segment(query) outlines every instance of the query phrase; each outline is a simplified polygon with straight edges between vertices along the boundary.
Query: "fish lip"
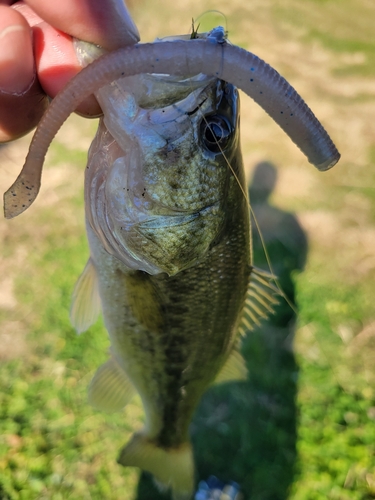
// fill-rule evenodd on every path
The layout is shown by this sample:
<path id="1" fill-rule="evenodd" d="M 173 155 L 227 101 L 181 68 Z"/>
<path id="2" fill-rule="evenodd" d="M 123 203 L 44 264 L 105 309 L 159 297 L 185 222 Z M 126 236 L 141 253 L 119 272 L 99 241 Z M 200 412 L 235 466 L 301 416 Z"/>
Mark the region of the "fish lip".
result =
<path id="1" fill-rule="evenodd" d="M 161 127 L 170 125 L 176 127 L 180 134 L 186 126 L 190 124 L 193 116 L 204 104 L 207 100 L 210 92 L 216 87 L 217 78 L 207 78 L 199 81 L 199 86 L 189 88 L 189 94 L 185 96 L 180 96 L 172 101 L 168 104 L 161 104 L 160 106 L 152 108 L 145 108 L 138 104 L 139 109 L 143 109 L 148 114 L 148 121 L 152 126 Z M 169 140 L 173 138 L 169 129 Z M 162 132 L 160 137 L 164 138 L 164 133 Z"/>
<path id="2" fill-rule="evenodd" d="M 127 86 L 135 100 L 137 108 L 150 112 L 164 108 L 183 101 L 192 93 L 201 91 L 208 86 L 215 82 L 216 78 L 205 74 L 178 76 L 154 73 L 148 73 L 140 76 L 136 76 L 126 77 Z M 167 96 L 165 91 L 168 88 Z M 171 102 L 171 95 L 173 100 Z"/>

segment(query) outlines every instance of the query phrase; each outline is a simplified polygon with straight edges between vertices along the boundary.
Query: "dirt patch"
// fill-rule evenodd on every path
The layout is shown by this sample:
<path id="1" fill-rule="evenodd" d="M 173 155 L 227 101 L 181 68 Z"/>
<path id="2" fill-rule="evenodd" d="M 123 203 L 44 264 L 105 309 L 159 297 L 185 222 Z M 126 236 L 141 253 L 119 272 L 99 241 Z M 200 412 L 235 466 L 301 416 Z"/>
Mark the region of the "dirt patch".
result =
<path id="1" fill-rule="evenodd" d="M 21 321 L 7 321 L 2 323 L 0 335 L 0 361 L 7 361 L 21 357 L 27 353 L 26 327 Z"/>

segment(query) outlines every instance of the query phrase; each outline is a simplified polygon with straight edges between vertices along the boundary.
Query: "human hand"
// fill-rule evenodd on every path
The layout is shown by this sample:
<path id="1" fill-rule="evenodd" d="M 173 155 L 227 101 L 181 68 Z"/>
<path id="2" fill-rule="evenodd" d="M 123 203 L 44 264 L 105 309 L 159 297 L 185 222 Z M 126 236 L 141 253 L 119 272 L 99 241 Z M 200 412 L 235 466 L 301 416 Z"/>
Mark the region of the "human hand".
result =
<path id="1" fill-rule="evenodd" d="M 11 0 L 0 0 L 0 142 L 11 141 L 27 133 L 36 126 L 48 104 L 48 97 L 54 97 L 63 86 L 81 69 L 73 47 L 73 37 L 97 44 L 108 50 L 112 50 L 135 43 L 139 40 L 139 35 L 126 7 L 122 0 L 65 0 L 61 2 L 50 2 L 50 0 L 27 0 L 15 2 Z M 79 106 L 78 111 L 87 116 L 95 116 L 100 114 L 100 108 L 93 95 Z"/>

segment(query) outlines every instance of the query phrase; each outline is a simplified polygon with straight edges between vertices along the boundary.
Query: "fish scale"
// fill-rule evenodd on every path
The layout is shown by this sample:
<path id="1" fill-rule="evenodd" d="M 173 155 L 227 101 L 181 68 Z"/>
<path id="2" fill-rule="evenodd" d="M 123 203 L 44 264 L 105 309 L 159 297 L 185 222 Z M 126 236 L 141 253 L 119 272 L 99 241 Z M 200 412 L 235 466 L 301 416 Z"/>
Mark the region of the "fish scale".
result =
<path id="1" fill-rule="evenodd" d="M 171 421 L 160 408 L 160 400 L 167 412 L 179 402 L 180 390 L 184 386 L 187 396 L 180 401 L 179 421 L 175 424 L 184 428 L 180 439 L 185 443 L 192 413 L 197 405 L 203 392 L 213 380 L 233 346 L 236 322 L 242 307 L 247 288 L 250 267 L 244 258 L 241 268 L 230 258 L 246 245 L 247 232 L 242 224 L 236 226 L 237 238 L 231 230 L 200 264 L 171 277 L 164 274 L 152 276 L 143 273 L 131 274 L 131 280 L 125 279 L 128 298 L 136 286 L 142 286 L 144 294 L 138 304 L 125 298 L 118 307 L 127 313 L 119 316 L 117 307 L 112 315 L 107 311 L 111 311 L 121 290 L 121 285 L 109 285 L 107 278 L 101 278 L 101 297 L 104 318 L 111 337 L 113 352 L 126 352 L 127 362 L 123 366 L 130 375 L 129 365 L 138 363 L 142 379 L 141 386 L 135 377 L 132 381 L 142 398 L 148 400 L 148 405 L 154 405 L 154 412 L 161 412 L 165 421 Z M 114 258 L 103 252 L 96 253 L 96 241 L 89 237 L 93 260 L 103 266 L 103 259 L 107 259 L 109 268 Z M 155 390 L 154 379 L 163 380 L 163 373 L 173 373 L 172 382 L 167 383 L 168 391 L 164 386 Z M 174 438 L 170 428 L 161 428 L 158 433 L 168 436 L 174 447 L 182 443 Z M 225 280 L 217 280 L 218 268 L 226 266 Z M 125 276 L 130 272 L 116 261 L 117 268 Z M 143 304 L 147 304 L 152 316 L 152 322 L 143 309 Z M 199 380 L 199 390 L 190 391 L 189 384 L 195 384 Z M 145 279 L 153 292 L 145 294 Z M 107 277 L 107 265 L 103 275 Z M 233 290 L 230 296 L 228 301 L 228 292 Z M 162 360 L 158 366 L 156 359 Z M 149 346 L 146 353 L 144 346 Z M 156 402 L 150 403 L 155 398 Z"/>
<path id="2" fill-rule="evenodd" d="M 89 389 L 89 400 L 96 408 L 106 411 L 121 410 L 136 392 L 140 395 L 145 413 L 145 425 L 120 452 L 119 463 L 125 466 L 136 466 L 152 473 L 157 484 L 163 488 L 171 488 L 175 500 L 192 498 L 194 487 L 194 466 L 189 434 L 190 422 L 204 392 L 214 383 L 243 380 L 248 372 L 239 350 L 240 335 L 248 325 L 256 323 L 271 310 L 273 289 L 269 283 L 272 278 L 254 271 L 251 260 L 250 225 L 246 184 L 239 141 L 239 97 L 235 86 L 219 80 L 196 75 L 191 93 L 181 92 L 181 79 L 168 78 L 167 87 L 162 74 L 142 76 L 117 81 L 96 92 L 104 114 L 90 152 L 85 177 L 85 197 L 90 260 L 84 272 L 97 278 L 79 280 L 75 298 L 88 292 L 79 282 L 97 283 L 104 320 L 111 342 L 111 358 L 96 372 Z M 143 77 L 147 80 L 148 98 L 158 94 L 164 108 L 146 108 L 140 90 Z M 73 324 L 82 325 L 79 315 L 73 316 Z"/>

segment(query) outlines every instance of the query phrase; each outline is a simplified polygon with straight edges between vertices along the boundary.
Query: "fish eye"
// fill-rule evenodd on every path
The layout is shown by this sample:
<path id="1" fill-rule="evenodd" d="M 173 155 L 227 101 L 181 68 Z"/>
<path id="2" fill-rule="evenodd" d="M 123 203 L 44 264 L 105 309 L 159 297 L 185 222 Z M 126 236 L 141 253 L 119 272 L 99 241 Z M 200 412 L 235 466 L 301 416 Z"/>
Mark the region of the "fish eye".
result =
<path id="1" fill-rule="evenodd" d="M 202 119 L 200 127 L 201 138 L 204 146 L 209 152 L 218 153 L 225 149 L 232 135 L 233 130 L 229 122 L 225 117 L 218 115 L 210 115 L 212 116 L 207 116 Z"/>

